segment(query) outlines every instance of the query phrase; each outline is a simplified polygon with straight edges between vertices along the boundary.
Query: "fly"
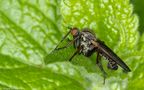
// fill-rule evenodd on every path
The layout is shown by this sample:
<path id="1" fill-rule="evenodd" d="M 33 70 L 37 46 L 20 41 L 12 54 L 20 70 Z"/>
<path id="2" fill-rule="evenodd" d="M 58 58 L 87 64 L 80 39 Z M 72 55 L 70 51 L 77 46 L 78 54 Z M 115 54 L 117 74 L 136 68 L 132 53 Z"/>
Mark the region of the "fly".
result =
<path id="1" fill-rule="evenodd" d="M 90 29 L 86 28 L 87 29 L 82 29 L 82 31 L 78 31 L 80 30 L 77 28 L 70 28 L 70 30 L 64 37 L 56 47 L 54 50 L 58 50 L 66 48 L 73 44 L 76 49 L 76 50 L 73 54 L 69 59 L 70 62 L 76 54 L 82 54 L 87 57 L 90 57 L 93 53 L 97 53 L 96 63 L 102 72 L 103 73 L 104 81 L 105 84 L 105 81 L 107 74 L 103 68 L 101 61 L 101 58 L 102 56 L 106 58 L 107 61 L 108 59 L 108 62 L 107 67 L 112 70 L 117 70 L 119 65 L 125 72 L 129 72 L 131 71 L 129 67 L 122 61 L 122 59 L 117 56 L 109 47 L 104 44 L 104 42 L 95 37 L 95 36 L 91 31 Z M 73 35 L 73 40 L 72 40 L 65 45 L 64 47 L 58 48 L 59 44 L 71 33 L 72 37 Z"/>

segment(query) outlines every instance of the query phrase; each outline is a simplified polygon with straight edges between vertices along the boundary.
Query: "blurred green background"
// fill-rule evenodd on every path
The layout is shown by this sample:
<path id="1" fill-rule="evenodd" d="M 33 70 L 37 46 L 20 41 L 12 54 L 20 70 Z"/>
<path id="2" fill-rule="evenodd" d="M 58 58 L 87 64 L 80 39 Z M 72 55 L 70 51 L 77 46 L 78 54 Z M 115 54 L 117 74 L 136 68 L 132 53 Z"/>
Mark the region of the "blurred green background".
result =
<path id="1" fill-rule="evenodd" d="M 144 6 L 144 1 L 140 0 L 0 0 L 0 89 L 20 89 L 29 90 L 33 89 L 40 90 L 136 90 L 143 89 L 144 77 L 144 59 L 143 55 L 144 51 L 144 14 L 143 10 Z M 90 59 L 81 55 L 77 55 L 71 63 L 68 60 L 75 50 L 72 46 L 66 49 L 59 51 L 51 53 L 51 52 L 61 39 L 68 31 L 67 26 L 72 26 L 77 27 L 80 29 L 88 27 L 94 30 L 95 35 L 114 51 L 132 70 L 130 73 L 124 73 L 120 67 L 117 71 L 112 71 L 106 68 L 107 62 L 103 57 L 103 62 L 105 70 L 108 74 L 105 85 L 103 85 L 103 79 L 102 74 L 98 67 L 95 65 L 96 55 L 95 53 Z M 67 41 L 68 40 L 65 40 L 60 46 L 66 45 Z M 70 35 L 68 38 L 73 39 Z"/>

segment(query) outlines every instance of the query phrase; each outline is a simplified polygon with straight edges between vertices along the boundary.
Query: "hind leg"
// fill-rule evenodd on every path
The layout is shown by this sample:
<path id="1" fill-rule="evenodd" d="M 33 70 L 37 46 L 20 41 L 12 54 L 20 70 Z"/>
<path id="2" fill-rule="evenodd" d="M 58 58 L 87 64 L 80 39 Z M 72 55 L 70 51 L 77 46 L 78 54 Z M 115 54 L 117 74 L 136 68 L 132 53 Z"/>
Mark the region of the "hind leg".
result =
<path id="1" fill-rule="evenodd" d="M 103 84 L 105 84 L 105 80 L 107 76 L 107 74 L 103 68 L 101 61 L 101 56 L 99 55 L 99 51 L 97 54 L 96 63 L 102 72 L 103 74 L 104 80 Z"/>

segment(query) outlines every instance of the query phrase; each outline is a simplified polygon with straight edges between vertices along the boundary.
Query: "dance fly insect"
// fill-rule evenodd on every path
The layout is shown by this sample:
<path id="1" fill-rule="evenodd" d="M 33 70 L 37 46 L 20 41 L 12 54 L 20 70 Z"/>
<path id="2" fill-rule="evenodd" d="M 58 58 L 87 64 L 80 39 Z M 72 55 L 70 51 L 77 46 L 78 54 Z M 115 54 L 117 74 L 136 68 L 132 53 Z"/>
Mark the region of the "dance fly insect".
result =
<path id="1" fill-rule="evenodd" d="M 101 58 L 102 56 L 106 58 L 107 61 L 108 59 L 108 62 L 107 67 L 112 70 L 117 70 L 118 68 L 118 64 L 125 72 L 129 72 L 131 71 L 127 65 L 112 51 L 109 47 L 104 44 L 104 42 L 95 37 L 95 36 L 91 31 L 91 30 L 87 28 L 88 29 L 82 29 L 81 33 L 78 28 L 70 28 L 70 30 L 64 37 L 56 47 L 54 50 L 58 50 L 63 49 L 69 47 L 72 43 L 76 49 L 76 50 L 72 56 L 70 57 L 69 61 L 71 61 L 76 54 L 82 54 L 87 57 L 90 57 L 93 53 L 97 53 L 96 63 L 102 72 L 104 76 L 104 82 L 105 84 L 105 79 L 107 75 L 107 74 L 103 68 L 101 61 Z M 71 33 L 72 37 L 73 35 L 73 40 L 72 40 L 65 45 L 64 47 L 58 48 L 59 44 Z"/>

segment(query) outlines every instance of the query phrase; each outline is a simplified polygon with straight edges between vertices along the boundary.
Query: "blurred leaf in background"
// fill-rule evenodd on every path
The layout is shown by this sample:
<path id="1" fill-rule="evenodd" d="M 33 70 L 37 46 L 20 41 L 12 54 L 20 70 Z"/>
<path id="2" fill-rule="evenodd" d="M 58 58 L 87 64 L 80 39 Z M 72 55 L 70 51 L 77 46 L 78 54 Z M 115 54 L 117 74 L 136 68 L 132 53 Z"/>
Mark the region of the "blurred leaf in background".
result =
<path id="1" fill-rule="evenodd" d="M 138 30 L 140 31 L 140 34 L 143 34 L 144 30 L 144 14 L 143 10 L 144 2 L 143 0 L 131 0 L 132 4 L 133 2 L 134 8 L 133 7 L 134 11 L 138 16 L 139 18 L 139 26 Z"/>
<path id="2" fill-rule="evenodd" d="M 112 90 L 131 90 L 131 89 L 135 90 L 144 88 L 142 85 L 144 81 L 144 75 L 143 71 L 144 67 L 144 61 L 143 54 L 144 46 L 143 23 L 143 18 L 142 9 L 142 4 L 138 5 L 138 1 L 133 0 L 131 5 L 129 0 L 67 0 L 0 0 L 0 66 L 0 89 L 29 89 L 50 90 L 54 89 L 63 90 L 82 90 L 86 89 L 91 90 L 99 90 L 103 89 Z M 123 73 L 121 69 L 114 72 L 106 69 L 106 61 L 104 61 L 105 68 L 108 73 L 108 77 L 105 85 L 102 84 L 103 78 L 99 69 L 95 64 L 96 55 L 93 55 L 90 59 L 80 55 L 74 58 L 72 62 L 68 62 L 68 58 L 71 56 L 74 51 L 73 46 L 69 48 L 56 52 L 50 53 L 62 37 L 68 30 L 66 27 L 70 25 L 80 28 L 87 27 L 93 29 L 97 37 L 104 41 L 113 51 L 124 60 L 131 69 L 133 71 L 127 74 Z M 61 46 L 68 42 L 66 41 L 61 45 Z M 141 18 L 140 23 L 138 18 Z M 139 35 L 139 31 L 142 33 Z"/>

